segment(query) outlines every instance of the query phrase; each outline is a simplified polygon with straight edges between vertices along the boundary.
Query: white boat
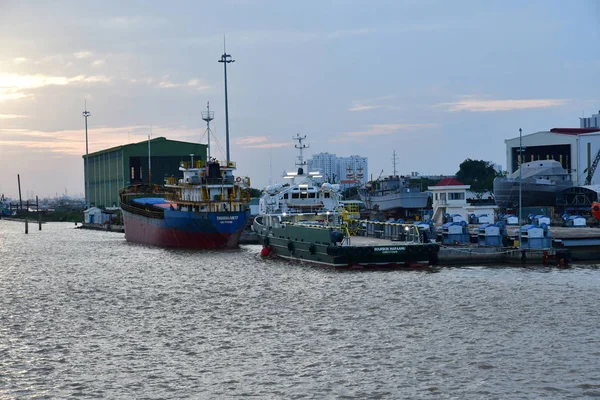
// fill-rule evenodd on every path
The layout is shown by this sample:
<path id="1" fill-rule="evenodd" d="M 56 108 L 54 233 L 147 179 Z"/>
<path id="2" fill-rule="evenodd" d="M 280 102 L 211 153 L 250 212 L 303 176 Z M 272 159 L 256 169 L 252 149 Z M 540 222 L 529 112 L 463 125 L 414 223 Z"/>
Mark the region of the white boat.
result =
<path id="1" fill-rule="evenodd" d="M 305 172 L 302 151 L 305 147 L 302 142 L 305 138 L 298 135 L 294 139 L 300 143 L 295 147 L 299 150 L 297 172 L 289 173 L 284 177 L 291 183 L 284 185 L 268 185 L 259 201 L 259 215 L 253 220 L 253 229 L 263 247 L 261 254 L 265 256 L 272 254 L 281 258 L 331 267 L 388 267 L 425 266 L 436 262 L 439 245 L 423 241 L 418 226 L 396 223 L 392 224 L 369 221 L 360 221 L 360 202 L 341 202 L 340 186 L 336 184 L 324 183 L 318 186 L 313 180 L 321 177 L 319 172 Z"/>
<path id="2" fill-rule="evenodd" d="M 425 208 L 427 205 L 429 194 L 425 192 L 421 192 L 419 187 L 411 186 L 410 178 L 395 175 L 369 182 L 358 190 L 361 199 L 365 204 L 367 208 L 380 211 L 389 211 L 401 209 L 418 209 Z"/>

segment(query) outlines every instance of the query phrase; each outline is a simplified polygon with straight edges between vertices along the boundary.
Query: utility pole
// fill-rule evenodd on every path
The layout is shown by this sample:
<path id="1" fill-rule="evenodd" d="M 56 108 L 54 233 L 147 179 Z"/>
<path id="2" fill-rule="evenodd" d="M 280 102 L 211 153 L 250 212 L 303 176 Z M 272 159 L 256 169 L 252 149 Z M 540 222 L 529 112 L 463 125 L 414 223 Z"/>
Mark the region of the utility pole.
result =
<path id="1" fill-rule="evenodd" d="M 88 125 L 87 118 L 91 115 L 89 111 L 87 111 L 87 102 L 85 102 L 84 112 L 82 113 L 85 120 L 85 126 L 86 148 L 85 176 L 86 184 L 86 208 L 89 209 L 90 207 L 90 203 L 89 198 L 90 194 L 89 185 L 90 185 L 89 178 L 89 166 L 88 143 Z"/>
<path id="2" fill-rule="evenodd" d="M 519 239 L 519 249 L 523 248 L 521 242 L 522 238 L 521 234 L 522 220 L 522 154 L 523 150 L 522 143 L 522 130 L 523 129 L 519 128 L 519 183 L 519 231 L 518 235 Z"/>
<path id="3" fill-rule="evenodd" d="M 231 63 L 236 61 L 230 58 L 233 56 L 226 54 L 225 41 L 224 37 L 224 52 L 221 57 L 221 59 L 217 61 L 224 64 L 224 76 L 225 98 L 225 112 L 226 134 L 226 152 L 227 164 L 229 165 L 230 158 L 229 139 L 229 134 L 228 111 L 228 102 L 227 79 L 227 64 Z"/>

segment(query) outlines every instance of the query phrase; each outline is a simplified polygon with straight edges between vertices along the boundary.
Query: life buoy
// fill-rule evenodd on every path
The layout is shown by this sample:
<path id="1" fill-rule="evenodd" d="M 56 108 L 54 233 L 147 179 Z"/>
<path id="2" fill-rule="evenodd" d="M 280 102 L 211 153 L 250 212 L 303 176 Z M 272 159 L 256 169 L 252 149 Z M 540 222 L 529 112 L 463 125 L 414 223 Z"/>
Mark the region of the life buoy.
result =
<path id="1" fill-rule="evenodd" d="M 238 183 L 241 182 L 242 178 L 241 180 L 241 177 L 237 177 L 236 179 L 236 183 L 237 181 Z"/>

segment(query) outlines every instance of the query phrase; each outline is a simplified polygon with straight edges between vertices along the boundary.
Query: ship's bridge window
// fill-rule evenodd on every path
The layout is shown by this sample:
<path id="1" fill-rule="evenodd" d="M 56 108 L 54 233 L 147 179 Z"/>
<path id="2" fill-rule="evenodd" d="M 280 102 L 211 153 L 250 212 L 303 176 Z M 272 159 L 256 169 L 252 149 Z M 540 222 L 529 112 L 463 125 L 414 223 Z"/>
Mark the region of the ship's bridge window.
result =
<path id="1" fill-rule="evenodd" d="M 310 198 L 316 198 L 316 193 L 309 193 L 308 196 Z"/>
<path id="2" fill-rule="evenodd" d="M 328 192 L 324 193 L 324 198 L 330 198 L 330 194 L 331 193 Z"/>
<path id="3" fill-rule="evenodd" d="M 283 198 L 287 200 L 289 198 L 288 193 L 285 193 L 283 196 Z"/>
<path id="4" fill-rule="evenodd" d="M 292 193 L 292 199 L 296 199 L 300 198 L 300 194 L 298 193 Z"/>

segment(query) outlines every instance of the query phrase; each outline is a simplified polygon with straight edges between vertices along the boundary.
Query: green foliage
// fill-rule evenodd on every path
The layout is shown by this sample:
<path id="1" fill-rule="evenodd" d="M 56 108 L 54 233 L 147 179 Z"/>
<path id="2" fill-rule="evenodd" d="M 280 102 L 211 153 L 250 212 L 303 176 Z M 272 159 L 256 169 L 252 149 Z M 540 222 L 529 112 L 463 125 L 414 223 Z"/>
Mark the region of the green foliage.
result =
<path id="1" fill-rule="evenodd" d="M 254 188 L 247 188 L 249 189 L 245 189 L 250 193 L 250 197 L 254 198 L 256 197 L 260 197 L 262 194 L 262 190 Z"/>
<path id="2" fill-rule="evenodd" d="M 491 162 L 480 160 L 467 159 L 459 165 L 459 170 L 456 174 L 456 178 L 465 184 L 470 185 L 472 191 L 481 194 L 487 191 L 493 191 L 493 180 L 499 175 L 494 168 Z"/>
<path id="3" fill-rule="evenodd" d="M 342 194 L 344 199 L 350 199 L 354 198 L 358 196 L 358 187 L 350 187 L 346 189 L 345 189 Z"/>

